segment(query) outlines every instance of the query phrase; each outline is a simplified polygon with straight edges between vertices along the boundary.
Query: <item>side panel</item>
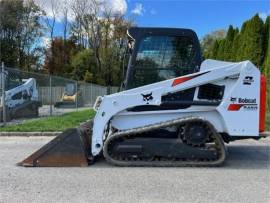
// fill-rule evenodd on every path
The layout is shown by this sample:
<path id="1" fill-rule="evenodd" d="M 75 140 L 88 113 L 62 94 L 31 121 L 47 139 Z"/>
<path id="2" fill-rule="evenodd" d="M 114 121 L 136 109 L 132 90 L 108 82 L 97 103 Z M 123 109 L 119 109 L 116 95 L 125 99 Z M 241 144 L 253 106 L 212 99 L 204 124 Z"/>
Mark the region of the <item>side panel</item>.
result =
<path id="1" fill-rule="evenodd" d="M 120 130 L 124 130 L 138 127 L 152 124 L 170 120 L 194 116 L 195 117 L 200 117 L 208 121 L 213 124 L 218 132 L 224 132 L 224 123 L 223 125 L 221 116 L 215 109 L 206 107 L 202 107 L 199 109 L 179 110 L 169 111 L 147 112 L 132 112 L 132 114 L 125 112 L 119 114 L 113 117 L 111 121 L 111 125 L 116 128 Z"/>
<path id="2" fill-rule="evenodd" d="M 222 103 L 217 109 L 221 114 L 227 129 L 227 133 L 232 136 L 259 136 L 259 120 L 260 98 L 260 71 L 251 63 L 247 61 L 242 70 L 237 81 L 229 94 L 225 95 L 225 97 Z"/>

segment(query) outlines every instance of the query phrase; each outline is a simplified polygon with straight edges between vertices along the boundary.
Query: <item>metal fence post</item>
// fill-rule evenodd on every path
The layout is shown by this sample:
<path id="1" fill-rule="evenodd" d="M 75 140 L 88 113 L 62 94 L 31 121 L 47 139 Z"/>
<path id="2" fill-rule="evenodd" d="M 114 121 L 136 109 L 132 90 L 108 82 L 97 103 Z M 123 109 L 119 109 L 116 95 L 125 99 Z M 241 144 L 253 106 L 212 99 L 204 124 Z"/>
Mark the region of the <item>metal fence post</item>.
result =
<path id="1" fill-rule="evenodd" d="M 52 116 L 52 77 L 53 76 L 49 75 L 49 84 L 50 88 L 49 86 L 50 101 L 50 116 Z"/>
<path id="2" fill-rule="evenodd" d="M 75 97 L 76 107 L 76 111 L 78 111 L 78 99 L 79 95 L 78 90 L 78 82 L 77 80 L 75 84 L 76 92 L 77 96 Z"/>
<path id="3" fill-rule="evenodd" d="M 93 99 L 93 86 L 91 82 L 90 87 L 90 106 L 91 108 L 94 104 Z"/>
<path id="4" fill-rule="evenodd" d="M 1 69 L 2 75 L 1 73 L 2 88 L 2 109 L 3 117 L 2 115 L 3 121 L 3 125 L 7 124 L 6 123 L 6 111 L 5 96 L 5 72 L 4 63 L 3 61 L 1 65 L 2 67 L 2 71 Z"/>

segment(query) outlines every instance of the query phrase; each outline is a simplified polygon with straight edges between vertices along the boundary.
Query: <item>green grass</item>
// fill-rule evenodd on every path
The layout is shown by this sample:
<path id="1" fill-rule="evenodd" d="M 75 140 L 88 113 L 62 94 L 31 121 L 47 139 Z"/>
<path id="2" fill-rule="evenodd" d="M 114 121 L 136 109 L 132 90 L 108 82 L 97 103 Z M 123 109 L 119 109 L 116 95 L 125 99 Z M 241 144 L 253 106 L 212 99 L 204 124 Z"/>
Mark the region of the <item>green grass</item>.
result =
<path id="1" fill-rule="evenodd" d="M 266 124 L 265 122 L 266 126 L 266 131 L 270 131 L 270 112 L 267 112 L 266 117 Z"/>
<path id="2" fill-rule="evenodd" d="M 36 119 L 29 121 L 25 121 L 25 122 L 21 124 L 13 125 L 2 127 L 0 127 L 0 132 L 47 132 L 62 131 L 69 128 L 74 128 L 79 126 L 79 124 L 87 120 L 93 118 L 94 114 L 96 113 L 92 110 L 83 110 L 85 111 L 81 111 L 69 113 L 64 114 L 60 116 L 56 116 L 44 118 Z"/>

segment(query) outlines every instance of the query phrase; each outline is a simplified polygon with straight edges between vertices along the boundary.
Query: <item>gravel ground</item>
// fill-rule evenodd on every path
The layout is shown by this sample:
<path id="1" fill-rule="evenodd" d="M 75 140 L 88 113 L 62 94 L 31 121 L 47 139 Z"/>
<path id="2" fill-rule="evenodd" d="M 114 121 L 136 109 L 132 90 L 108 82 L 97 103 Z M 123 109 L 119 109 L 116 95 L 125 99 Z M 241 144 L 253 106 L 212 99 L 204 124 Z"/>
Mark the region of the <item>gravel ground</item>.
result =
<path id="1" fill-rule="evenodd" d="M 100 160 L 93 166 L 82 168 L 27 168 L 15 166 L 16 163 L 51 139 L 48 137 L 0 137 L 0 202 L 124 202 L 230 202 L 270 202 L 270 138 L 264 139 L 257 141 L 250 140 L 233 142 L 228 146 L 229 156 L 224 166 L 216 168 L 120 168 L 108 165 L 104 160 Z"/>

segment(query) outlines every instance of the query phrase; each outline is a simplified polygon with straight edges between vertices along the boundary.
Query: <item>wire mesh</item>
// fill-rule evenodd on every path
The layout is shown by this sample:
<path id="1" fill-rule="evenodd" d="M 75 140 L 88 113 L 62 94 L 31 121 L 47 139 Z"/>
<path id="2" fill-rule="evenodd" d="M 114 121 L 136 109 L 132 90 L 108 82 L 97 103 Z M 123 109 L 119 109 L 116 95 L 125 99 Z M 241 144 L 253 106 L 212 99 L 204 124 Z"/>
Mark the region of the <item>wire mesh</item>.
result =
<path id="1" fill-rule="evenodd" d="M 37 96 L 37 100 L 39 104 L 38 111 L 38 117 L 46 116 L 59 115 L 69 112 L 76 111 L 82 109 L 92 108 L 95 101 L 98 96 L 102 96 L 107 94 L 108 87 L 98 85 L 74 80 L 57 76 L 51 76 L 47 74 L 33 72 L 29 72 L 16 69 L 15 68 L 5 67 L 6 76 L 5 81 L 5 92 L 13 95 L 14 90 L 21 89 L 23 92 L 26 88 L 26 93 L 29 89 L 34 93 L 36 89 Z M 110 93 L 114 93 L 118 91 L 118 87 L 110 87 Z M 35 82 L 31 83 L 33 87 L 26 86 L 30 80 Z M 0 96 L 2 99 L 2 87 L 0 84 Z M 15 97 L 14 99 L 23 99 L 22 97 L 18 98 Z M 23 118 L 23 115 L 18 116 Z M 19 109 L 19 106 L 15 107 Z M 16 117 L 11 119 L 17 119 Z"/>

